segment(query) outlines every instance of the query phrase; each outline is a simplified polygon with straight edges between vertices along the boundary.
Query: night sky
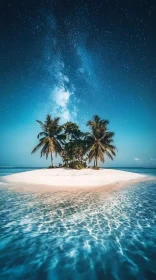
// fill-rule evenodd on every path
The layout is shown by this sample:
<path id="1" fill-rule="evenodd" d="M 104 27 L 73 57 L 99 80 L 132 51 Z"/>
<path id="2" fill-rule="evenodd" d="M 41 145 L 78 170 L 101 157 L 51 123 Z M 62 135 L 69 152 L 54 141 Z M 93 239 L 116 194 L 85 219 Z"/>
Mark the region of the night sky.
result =
<path id="1" fill-rule="evenodd" d="M 47 113 L 61 117 L 61 123 L 69 120 L 77 122 L 83 131 L 87 130 L 85 124 L 96 113 L 102 118 L 110 120 L 109 128 L 116 133 L 114 143 L 118 149 L 117 157 L 113 162 L 106 160 L 106 166 L 156 166 L 156 129 L 155 125 L 156 119 L 156 1 L 145 0 L 107 1 L 97 0 L 92 1 L 72 0 L 43 1 L 35 0 L 6 1 L 1 0 L 0 32 L 1 36 L 0 43 L 0 123 L 0 166 L 8 165 L 19 166 L 44 166 L 48 164 L 45 159 L 40 159 L 39 153 L 32 156 L 31 151 L 37 143 L 36 135 L 41 130 L 35 120 L 44 120 Z"/>

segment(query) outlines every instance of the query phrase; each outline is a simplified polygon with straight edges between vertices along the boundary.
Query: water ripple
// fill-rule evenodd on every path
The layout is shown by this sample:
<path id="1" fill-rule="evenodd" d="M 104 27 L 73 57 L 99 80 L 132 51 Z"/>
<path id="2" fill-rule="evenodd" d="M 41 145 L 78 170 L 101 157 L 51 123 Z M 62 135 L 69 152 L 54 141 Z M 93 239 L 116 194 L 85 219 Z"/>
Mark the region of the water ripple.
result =
<path id="1" fill-rule="evenodd" d="M 155 192 L 156 182 L 145 182 L 117 192 L 111 195 L 106 197 L 102 191 L 97 193 L 85 192 L 61 192 L 48 194 L 44 193 L 22 193 L 13 191 L 5 186 L 1 185 L 0 192 L 0 219 L 1 223 L 0 236 L 0 279 L 57 279 L 126 279 L 156 279 L 156 190 Z"/>

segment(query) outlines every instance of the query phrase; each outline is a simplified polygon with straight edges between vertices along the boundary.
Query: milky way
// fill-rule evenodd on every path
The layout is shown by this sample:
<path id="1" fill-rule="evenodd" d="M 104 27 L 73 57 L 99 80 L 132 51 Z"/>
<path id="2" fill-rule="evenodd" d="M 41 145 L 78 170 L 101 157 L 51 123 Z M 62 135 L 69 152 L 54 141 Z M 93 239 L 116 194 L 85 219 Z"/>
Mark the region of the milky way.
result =
<path id="1" fill-rule="evenodd" d="M 47 113 L 61 116 L 61 122 L 69 120 L 77 121 L 84 131 L 88 119 L 97 113 L 102 117 L 110 120 L 113 129 L 116 133 L 116 139 L 119 150 L 127 150 L 127 154 L 120 158 L 120 163 L 126 157 L 126 162 L 131 165 L 135 158 L 141 158 L 143 162 L 150 164 L 150 158 L 156 158 L 154 140 L 156 136 L 155 123 L 156 116 L 155 112 L 156 64 L 155 48 L 156 42 L 155 30 L 156 22 L 156 4 L 152 1 L 88 1 L 28 1 L 1 1 L 2 14 L 1 19 L 1 30 L 0 59 L 2 68 L 1 81 L 2 85 L 1 92 L 1 110 L 2 128 L 8 127 L 10 113 L 13 120 L 12 126 L 17 125 L 18 121 L 23 120 L 27 125 L 35 119 L 43 119 Z M 122 142 L 126 135 L 124 147 Z M 148 143 L 148 151 L 144 152 Z M 132 138 L 135 139 L 135 145 L 133 144 Z"/>

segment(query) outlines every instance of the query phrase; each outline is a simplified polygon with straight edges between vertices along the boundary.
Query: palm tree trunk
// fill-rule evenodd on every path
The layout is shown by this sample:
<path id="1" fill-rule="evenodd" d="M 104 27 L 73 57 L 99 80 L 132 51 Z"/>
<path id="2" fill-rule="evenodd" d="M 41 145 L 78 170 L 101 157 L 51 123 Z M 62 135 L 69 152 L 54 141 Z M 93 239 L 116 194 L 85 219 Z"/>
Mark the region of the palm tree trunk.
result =
<path id="1" fill-rule="evenodd" d="M 53 156 L 51 152 L 51 166 L 54 167 L 53 160 Z"/>
<path id="2" fill-rule="evenodd" d="M 95 165 L 96 169 L 97 168 L 98 160 L 96 156 Z"/>

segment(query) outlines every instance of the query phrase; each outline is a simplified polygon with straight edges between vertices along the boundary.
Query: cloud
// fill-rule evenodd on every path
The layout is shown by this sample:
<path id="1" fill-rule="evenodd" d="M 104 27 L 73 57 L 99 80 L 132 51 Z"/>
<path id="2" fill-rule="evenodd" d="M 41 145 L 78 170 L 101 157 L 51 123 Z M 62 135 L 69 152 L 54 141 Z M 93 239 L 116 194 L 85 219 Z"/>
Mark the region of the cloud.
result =
<path id="1" fill-rule="evenodd" d="M 134 157 L 134 161 L 140 161 L 140 159 L 136 157 L 135 159 Z"/>

